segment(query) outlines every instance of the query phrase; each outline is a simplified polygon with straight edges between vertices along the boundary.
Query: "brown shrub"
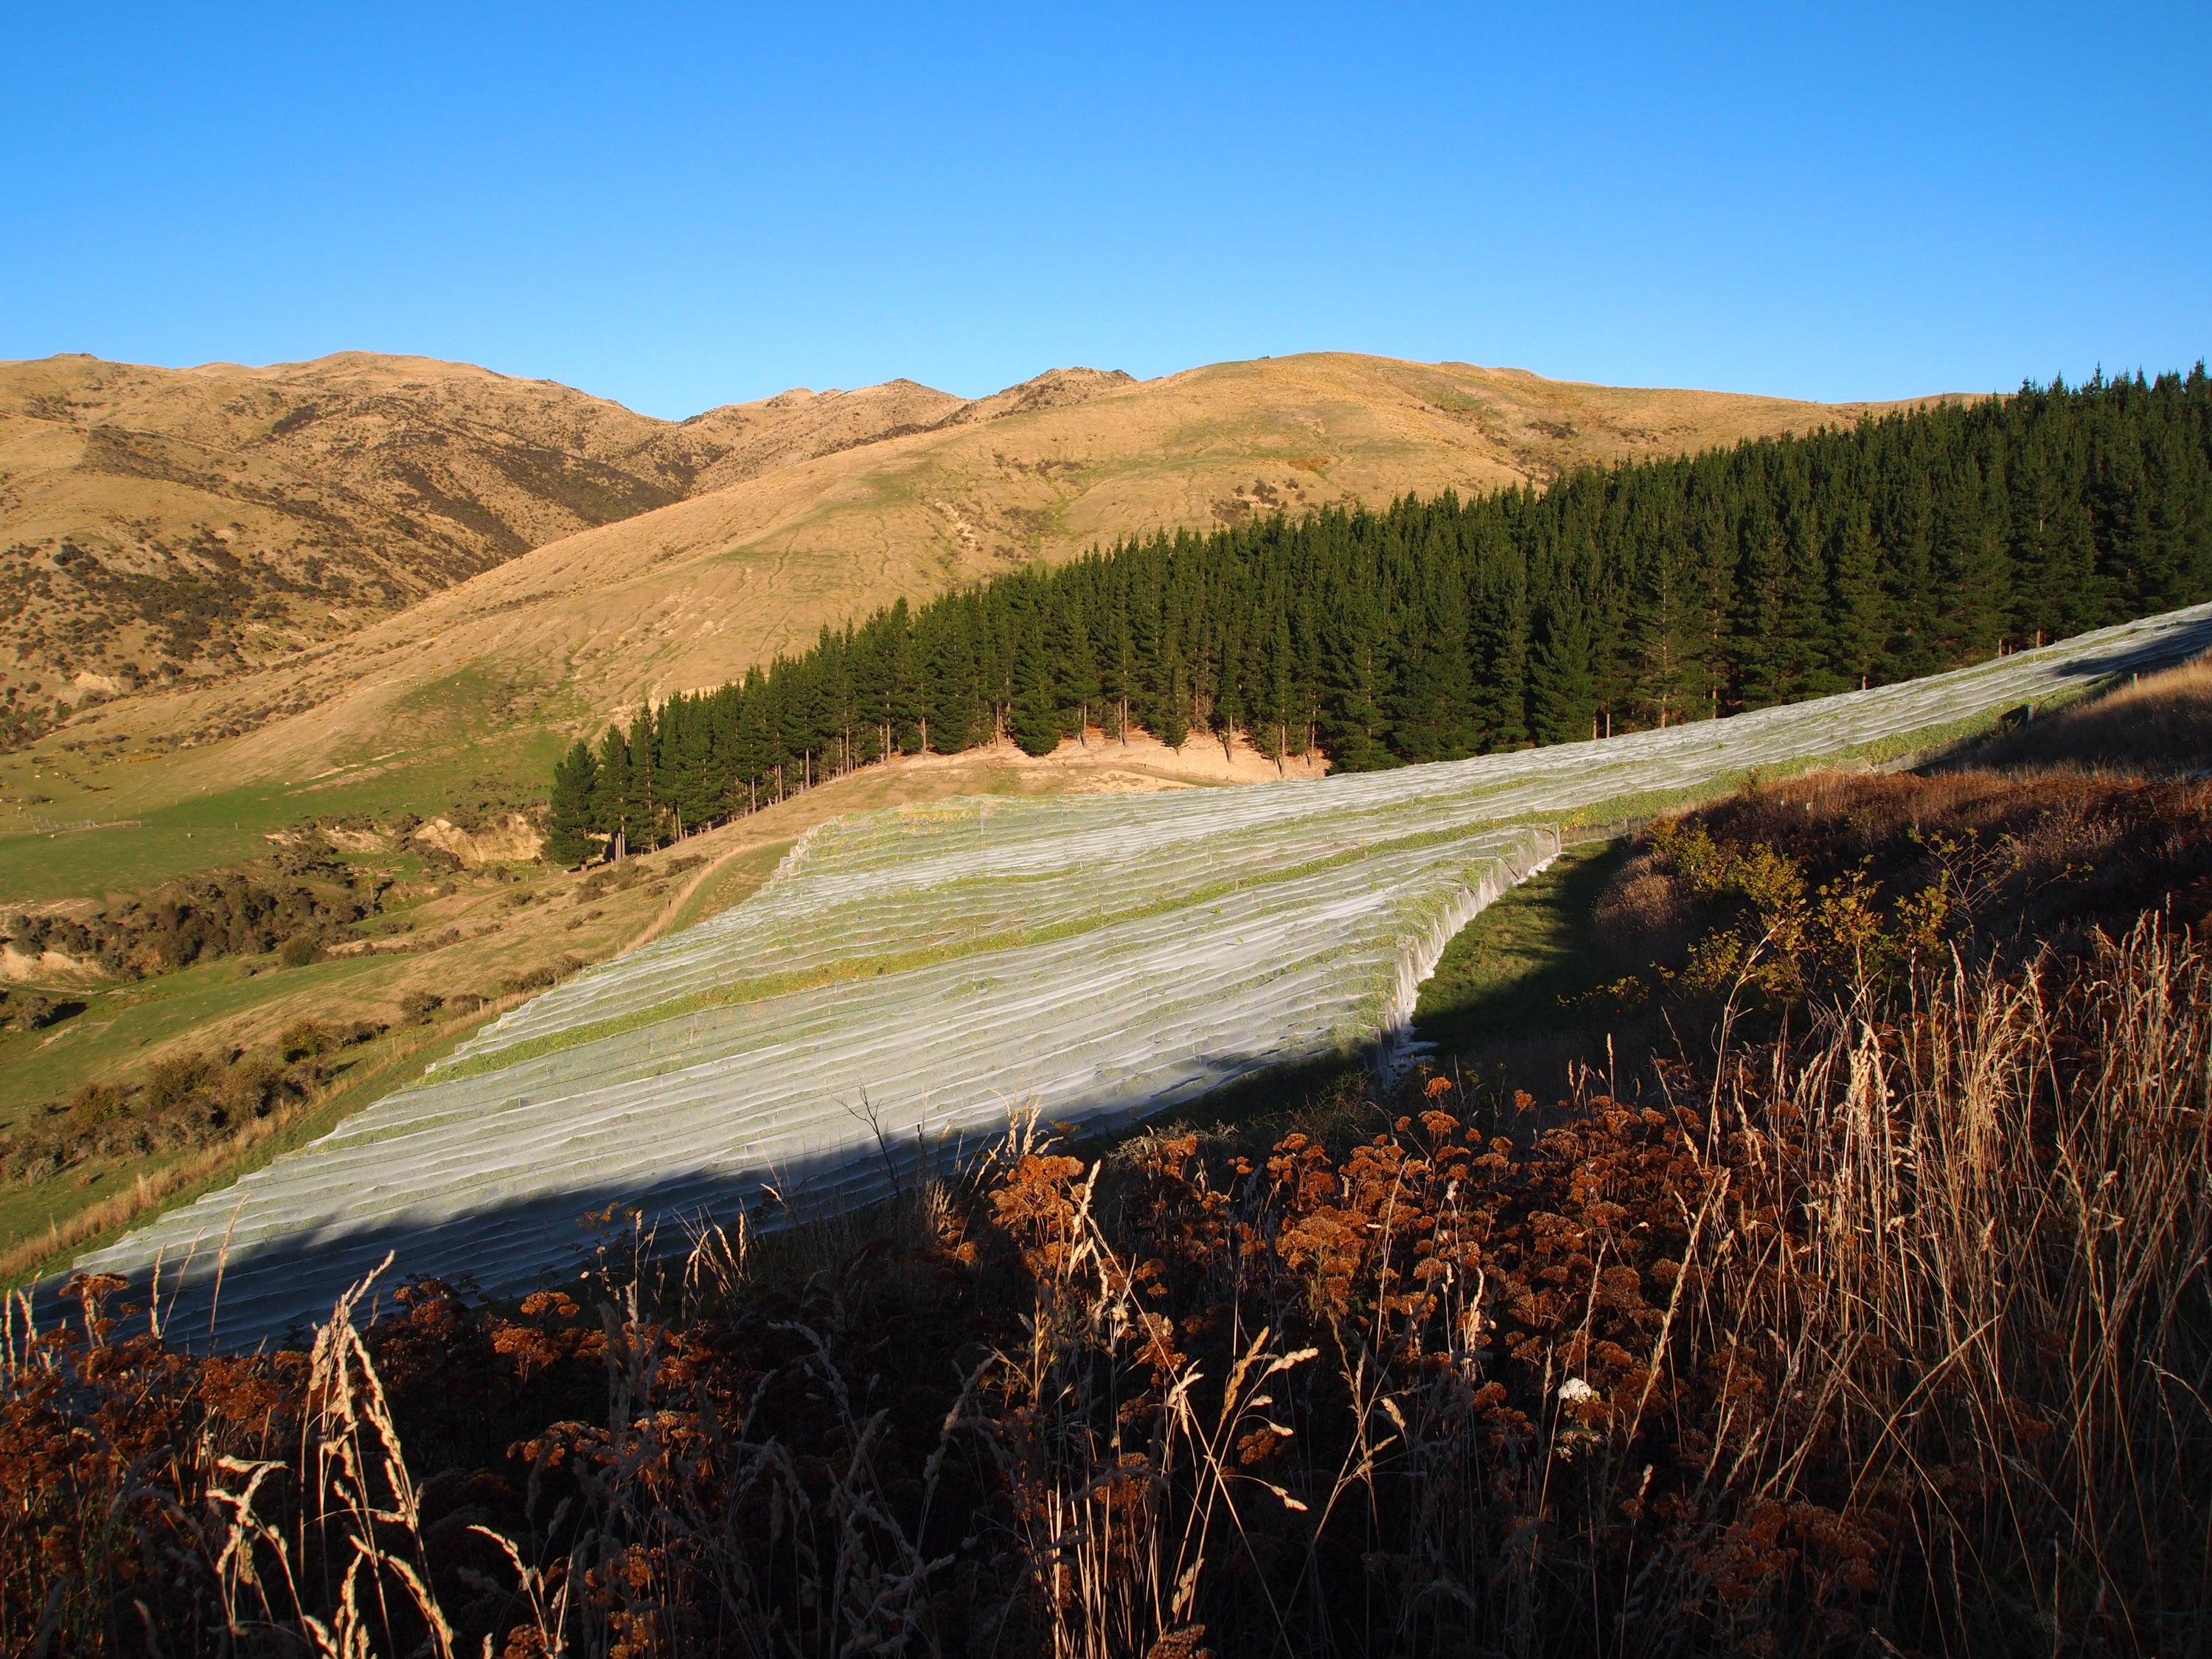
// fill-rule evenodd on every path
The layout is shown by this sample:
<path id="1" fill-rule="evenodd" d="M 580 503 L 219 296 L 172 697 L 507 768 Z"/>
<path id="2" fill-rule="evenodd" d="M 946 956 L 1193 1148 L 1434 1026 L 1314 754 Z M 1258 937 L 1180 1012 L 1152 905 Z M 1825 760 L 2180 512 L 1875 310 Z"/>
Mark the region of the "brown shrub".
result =
<path id="1" fill-rule="evenodd" d="M 121 1115 L 128 1105 L 131 1091 L 121 1086 L 89 1081 L 79 1088 L 70 1099 L 70 1112 L 88 1123 L 99 1123 Z"/>
<path id="2" fill-rule="evenodd" d="M 307 1353 L 192 1360 L 125 1325 L 115 1282 L 85 1285 L 82 1317 L 9 1342 L 0 1373 L 0 1648 L 130 1646 L 214 1654 L 257 1641 L 343 1651 L 1077 1654 L 1220 1653 L 2189 1652 L 2206 1625 L 2212 1437 L 2212 957 L 2154 913 L 2062 954 L 1990 960 L 1969 929 L 1879 974 L 1806 970 L 1787 1024 L 1657 1068 L 1650 1098 L 1513 1097 L 1504 1123 L 1474 1121 L 1459 1085 L 1437 1076 L 1305 1123 L 1145 1134 L 1096 1159 L 1024 1121 L 958 1194 L 925 1184 L 872 1224 L 848 1219 L 787 1245 L 702 1225 L 680 1261 L 616 1208 L 597 1213 L 582 1275 L 501 1308 L 430 1280 L 404 1285 L 366 1333 L 342 1316 Z M 1652 861 L 1705 906 L 1798 903 L 1816 957 L 1873 912 L 1818 916 L 1818 859 L 1783 849 L 1805 799 L 1761 791 L 1697 819 Z M 1881 780 L 1812 811 L 1859 818 L 1884 932 L 1909 902 L 1906 826 L 1994 824 L 2016 805 L 1970 782 L 1926 797 Z M 2039 853 L 1985 872 L 1954 852 L 1934 866 L 1984 915 L 2039 915 Z M 2083 796 L 2085 823 L 2118 811 L 2137 890 L 2174 860 L 2104 796 Z"/>
<path id="3" fill-rule="evenodd" d="M 198 1107 L 221 1088 L 224 1069 L 221 1062 L 210 1055 L 194 1053 L 160 1060 L 148 1068 L 143 1085 L 146 1109 L 159 1115 Z"/>
<path id="4" fill-rule="evenodd" d="M 0 1180 L 36 1182 L 94 1159 L 126 1160 L 152 1153 L 221 1147 L 306 1099 L 343 1064 L 325 1057 L 378 1035 L 380 1028 L 359 1024 L 337 1030 L 305 1019 L 293 1024 L 275 1045 L 238 1049 L 226 1055 L 194 1052 L 156 1060 L 136 1083 L 90 1082 L 80 1088 L 65 1106 L 52 1104 L 33 1130 L 0 1136 Z M 19 1249 L 35 1261 L 40 1243 L 33 1237 Z"/>
<path id="5" fill-rule="evenodd" d="M 337 1041 L 333 1033 L 312 1019 L 302 1018 L 294 1022 L 281 1033 L 276 1044 L 278 1054 L 288 1063 L 325 1054 L 337 1046 Z"/>
<path id="6" fill-rule="evenodd" d="M 1678 956 L 1690 941 L 1692 906 L 1681 884 L 1656 866 L 1653 854 L 1648 849 L 1633 855 L 1608 884 L 1593 914 L 1597 933 L 1620 965 L 1632 969 Z"/>
<path id="7" fill-rule="evenodd" d="M 1602 896 L 1596 914 L 1610 945 L 1635 961 L 1678 969 L 1719 929 L 1748 945 L 1765 939 L 1790 903 L 1808 914 L 1826 903 L 1836 912 L 1855 896 L 1893 925 L 1932 926 L 1929 912 L 1901 919 L 1896 907 L 1909 901 L 1940 910 L 1936 933 L 1952 940 L 1969 936 L 2017 963 L 2047 945 L 2072 955 L 2088 949 L 2099 930 L 2124 929 L 2148 910 L 2203 933 L 2212 925 L 2212 782 L 2069 774 L 2029 775 L 1970 771 L 1933 775 L 1822 773 L 1746 791 L 1714 806 L 1655 825 Z M 1756 887 L 1794 876 L 1795 896 Z"/>

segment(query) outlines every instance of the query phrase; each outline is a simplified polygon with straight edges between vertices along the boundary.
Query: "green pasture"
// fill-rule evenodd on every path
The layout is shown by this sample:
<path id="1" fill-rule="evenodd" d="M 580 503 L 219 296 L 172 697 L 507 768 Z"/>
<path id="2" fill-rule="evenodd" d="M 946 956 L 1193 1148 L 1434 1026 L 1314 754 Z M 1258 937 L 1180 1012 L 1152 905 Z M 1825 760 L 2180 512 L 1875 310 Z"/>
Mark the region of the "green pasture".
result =
<path id="1" fill-rule="evenodd" d="M 186 1205 L 327 1133 L 349 1115 L 419 1077 L 424 1066 L 445 1056 L 495 1015 L 489 1007 L 481 1013 L 438 1027 L 398 1029 L 350 1053 L 346 1069 L 319 1098 L 270 1136 L 248 1146 L 197 1182 L 180 1187 L 119 1227 L 82 1241 L 65 1253 L 71 1257 L 95 1249 L 116 1234 L 144 1224 L 165 1212 Z M 100 1201 L 131 1188 L 141 1174 L 151 1176 L 179 1161 L 175 1152 L 156 1152 L 137 1159 L 103 1165 L 81 1183 L 77 1171 L 65 1170 L 48 1180 L 0 1191 L 0 1248 L 40 1234 Z M 0 1289 L 10 1289 L 53 1271 L 61 1262 L 50 1260 L 12 1276 Z"/>
<path id="2" fill-rule="evenodd" d="M 406 733 L 414 747 L 471 744 L 486 731 L 510 732 L 526 736 L 549 722 L 584 718 L 589 707 L 571 686 L 547 684 L 533 675 L 506 666 L 495 670 L 479 661 L 409 691 L 392 706 L 392 730 Z M 556 744 L 550 753 L 556 755 L 564 744 Z"/>
<path id="3" fill-rule="evenodd" d="M 1596 902 L 1626 857 L 1627 842 L 1619 839 L 1568 845 L 1547 871 L 1504 895 L 1478 915 L 1449 944 L 1433 975 L 1420 988 L 1414 1018 L 1416 1036 L 1447 1052 L 1486 1038 L 1581 1023 L 1568 1004 L 1611 977 L 1590 921 Z"/>
<path id="4" fill-rule="evenodd" d="M 88 1081 L 110 1081 L 137 1052 L 169 1042 L 274 998 L 312 991 L 362 993 L 403 971 L 409 959 L 397 955 L 342 957 L 295 969 L 278 968 L 275 955 L 220 959 L 110 988 L 64 994 L 87 1005 L 84 1012 L 45 1030 L 0 1033 L 0 1132 L 52 1102 L 64 1101 Z"/>
<path id="5" fill-rule="evenodd" d="M 12 756 L 0 761 L 0 793 L 18 800 L 32 791 L 50 794 L 49 804 L 0 810 L 0 903 L 104 895 L 264 857 L 270 849 L 266 837 L 312 818 L 390 817 L 407 810 L 429 818 L 468 799 L 471 786 L 485 781 L 521 798 L 538 793 L 563 743 L 556 732 L 535 730 L 500 734 L 479 742 L 388 757 L 327 777 L 292 783 L 265 781 L 168 799 L 161 774 L 180 757 L 77 765 L 76 786 L 28 775 L 43 757 Z M 33 823 L 88 819 L 137 823 L 40 835 L 22 827 Z"/>

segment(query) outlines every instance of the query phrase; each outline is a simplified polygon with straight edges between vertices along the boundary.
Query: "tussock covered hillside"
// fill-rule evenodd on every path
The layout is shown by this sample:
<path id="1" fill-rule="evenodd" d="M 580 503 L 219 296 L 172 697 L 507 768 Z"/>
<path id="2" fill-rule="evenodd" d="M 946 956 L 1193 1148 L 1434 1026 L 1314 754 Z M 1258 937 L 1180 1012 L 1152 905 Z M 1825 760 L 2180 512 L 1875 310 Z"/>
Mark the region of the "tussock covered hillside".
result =
<path id="1" fill-rule="evenodd" d="M 434 688 L 456 678 L 505 689 L 493 722 L 528 723 L 562 708 L 598 715 L 672 690 L 715 684 L 876 605 L 1153 528 L 1218 527 L 1276 512 L 1547 481 L 1565 470 L 1851 421 L 1866 409 L 1714 393 L 1602 388 L 1465 366 L 1327 354 L 1209 367 L 1140 384 L 1119 373 L 1064 368 L 973 403 L 902 380 L 853 393 L 793 392 L 668 424 L 556 387 L 453 365 L 355 356 L 270 369 L 143 370 L 68 358 L 1 370 L 3 581 L 18 603 L 14 674 L 45 697 L 145 689 L 111 725 L 166 746 L 263 732 L 242 760 L 259 776 L 299 775 L 362 745 L 440 740 L 448 702 Z"/>
<path id="2" fill-rule="evenodd" d="M 143 685 L 229 678 L 347 632 L 536 546 L 756 476 L 766 469 L 934 422 L 971 405 L 906 380 L 850 393 L 799 391 L 670 423 L 563 386 L 425 359 L 349 351 L 308 363 L 163 370 L 73 356 L 0 365 L 0 590 L 9 600 L 0 683 L 74 700 L 88 690 L 109 696 Z"/>

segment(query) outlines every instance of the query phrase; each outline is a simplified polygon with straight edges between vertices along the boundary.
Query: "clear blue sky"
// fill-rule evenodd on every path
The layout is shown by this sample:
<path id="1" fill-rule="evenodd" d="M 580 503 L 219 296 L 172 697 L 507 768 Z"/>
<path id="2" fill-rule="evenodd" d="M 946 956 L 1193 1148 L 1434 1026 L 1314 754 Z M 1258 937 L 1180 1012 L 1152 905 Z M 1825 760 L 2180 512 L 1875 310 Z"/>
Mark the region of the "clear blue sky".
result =
<path id="1" fill-rule="evenodd" d="M 1334 348 L 1523 367 L 1556 376 L 1850 398 L 2016 386 L 2022 376 L 2183 365 L 2212 351 L 2212 4 L 2160 6 L 1482 8 L 1331 9 L 538 9 L 397 5 L 204 10 L 1 3 L 0 358 L 76 350 L 157 364 L 299 359 L 350 347 L 428 354 L 564 381 L 668 416 L 797 386 L 851 387 L 902 374 L 969 395 L 1076 362 L 1149 376 L 1216 360 Z"/>

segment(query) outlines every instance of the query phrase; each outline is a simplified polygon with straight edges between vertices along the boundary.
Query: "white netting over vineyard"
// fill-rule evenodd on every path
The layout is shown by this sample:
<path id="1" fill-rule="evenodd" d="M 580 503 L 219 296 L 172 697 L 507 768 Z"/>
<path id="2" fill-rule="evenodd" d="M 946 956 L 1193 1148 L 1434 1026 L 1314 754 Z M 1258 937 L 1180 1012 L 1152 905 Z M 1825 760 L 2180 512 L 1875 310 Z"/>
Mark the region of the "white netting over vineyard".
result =
<path id="1" fill-rule="evenodd" d="M 2212 642 L 2212 607 L 2200 607 L 1920 682 L 1617 739 L 1359 776 L 1160 795 L 949 802 L 857 815 L 817 829 L 760 893 L 725 915 L 587 972 L 503 1017 L 417 1085 L 392 1095 L 314 1143 L 79 1264 L 143 1275 L 161 1251 L 170 1271 L 194 1250 L 191 1296 L 205 1294 L 216 1241 L 229 1237 L 221 1310 L 225 1340 L 249 1340 L 323 1311 L 342 1285 L 396 1249 L 402 1271 L 472 1275 L 484 1287 L 509 1291 L 571 1268 L 583 1211 L 620 1200 L 663 1213 L 758 1206 L 770 1186 L 813 1214 L 885 1194 L 924 1156 L 950 1159 L 994 1131 L 1018 1099 L 1060 1121 L 1130 1119 L 1270 1066 L 1370 1048 L 1408 1017 L 1416 988 L 1452 931 L 1557 849 L 1543 816 L 1706 784 L 2045 697 L 2073 682 L 2170 661 Z"/>

